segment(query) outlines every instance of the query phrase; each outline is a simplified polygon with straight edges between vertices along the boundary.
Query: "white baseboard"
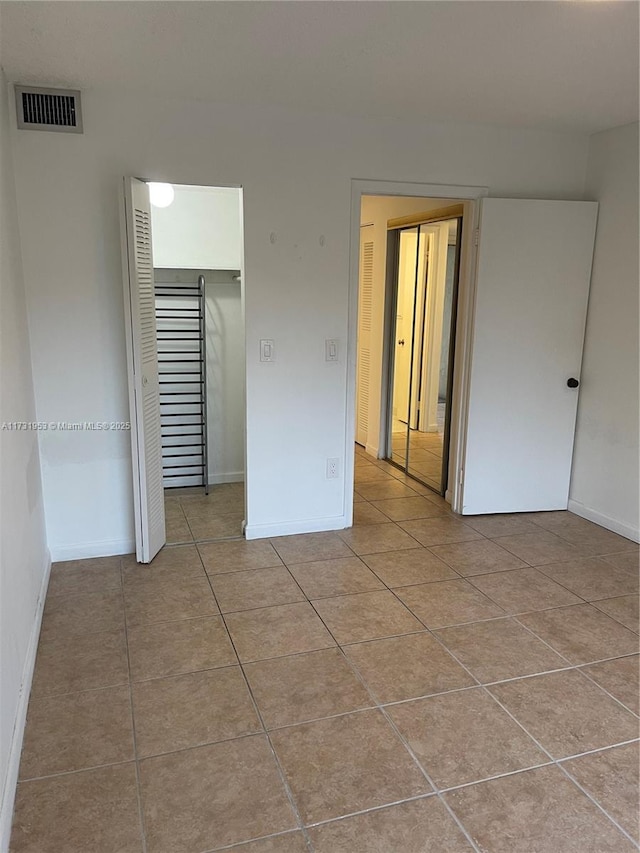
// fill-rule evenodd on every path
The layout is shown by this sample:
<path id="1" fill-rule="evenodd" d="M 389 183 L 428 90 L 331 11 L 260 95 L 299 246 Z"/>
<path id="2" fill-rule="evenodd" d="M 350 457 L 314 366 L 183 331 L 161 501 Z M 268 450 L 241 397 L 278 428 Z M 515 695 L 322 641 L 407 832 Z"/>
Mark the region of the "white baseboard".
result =
<path id="1" fill-rule="evenodd" d="M 0 808 L 0 853 L 8 853 L 13 812 L 19 772 L 19 768 L 30 693 L 35 664 L 43 612 L 51 569 L 51 557 L 47 554 L 42 581 L 24 663 L 17 708 L 13 727 L 6 774 L 2 792 L 2 802 Z"/>
<path id="2" fill-rule="evenodd" d="M 289 522 L 253 525 L 249 524 L 245 526 L 245 538 L 249 540 L 271 537 L 291 535 L 314 532 L 322 532 L 343 529 L 351 524 L 346 521 L 344 514 L 340 516 L 315 518 Z"/>
<path id="3" fill-rule="evenodd" d="M 56 546 L 51 547 L 51 560 L 55 562 L 78 559 L 83 559 L 106 556 L 114 556 L 132 553 L 136 550 L 135 539 L 121 539 L 117 540 L 103 540 L 94 542 Z"/>
<path id="4" fill-rule="evenodd" d="M 220 473 L 216 473 L 210 472 L 208 476 L 210 486 L 211 485 L 229 483 L 244 482 L 245 478 L 245 474 L 244 471 L 236 471 L 238 472 Z"/>
<path id="5" fill-rule="evenodd" d="M 370 455 L 374 456 L 377 459 L 379 456 L 379 451 L 378 447 L 375 446 L 370 444 L 366 444 L 365 448 L 365 452 Z"/>
<path id="6" fill-rule="evenodd" d="M 590 508 L 578 501 L 569 498 L 568 505 L 568 510 L 609 530 L 636 542 L 640 542 L 640 528 L 620 521 L 596 510 Z"/>

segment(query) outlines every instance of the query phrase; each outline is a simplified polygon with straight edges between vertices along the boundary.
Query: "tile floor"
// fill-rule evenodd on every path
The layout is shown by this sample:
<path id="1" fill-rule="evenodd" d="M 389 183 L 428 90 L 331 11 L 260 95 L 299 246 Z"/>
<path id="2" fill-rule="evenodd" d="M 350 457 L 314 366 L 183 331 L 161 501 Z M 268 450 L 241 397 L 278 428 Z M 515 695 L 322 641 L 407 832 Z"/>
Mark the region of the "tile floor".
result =
<path id="1" fill-rule="evenodd" d="M 165 548 L 149 568 L 137 566 L 131 556 L 56 564 L 52 572 L 28 716 L 11 843 L 11 853 L 201 853 L 224 850 L 253 853 L 613 853 L 638 850 L 638 545 L 566 512 L 457 519 L 439 497 L 358 453 L 356 470 L 356 525 L 350 530 L 258 541 L 193 542 Z"/>
<path id="2" fill-rule="evenodd" d="M 407 467 L 407 423 L 395 418 L 392 424 L 392 458 L 395 463 L 406 469 L 415 478 L 439 492 L 442 492 L 442 464 L 445 422 L 445 402 L 439 402 L 437 415 L 438 431 L 426 433 L 413 429 L 409 430 L 409 463 Z"/>
<path id="3" fill-rule="evenodd" d="M 243 523 L 245 512 L 243 483 L 210 485 L 209 495 L 205 495 L 202 487 L 165 490 L 165 511 L 167 544 L 178 544 L 222 539 L 241 538 L 243 534 Z"/>

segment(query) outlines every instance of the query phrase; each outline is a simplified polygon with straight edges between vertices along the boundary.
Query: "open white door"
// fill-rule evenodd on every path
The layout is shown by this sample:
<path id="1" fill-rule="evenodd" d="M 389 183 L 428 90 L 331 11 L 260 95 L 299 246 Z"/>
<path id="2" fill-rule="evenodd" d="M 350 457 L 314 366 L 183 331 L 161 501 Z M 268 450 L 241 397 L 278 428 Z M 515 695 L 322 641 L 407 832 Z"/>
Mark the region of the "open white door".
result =
<path id="1" fill-rule="evenodd" d="M 357 354 L 356 387 L 356 442 L 366 448 L 368 441 L 369 398 L 370 394 L 371 338 L 373 303 L 373 262 L 374 258 L 373 225 L 360 227 L 360 249 Z"/>
<path id="2" fill-rule="evenodd" d="M 556 510 L 567 509 L 578 397 L 578 389 L 571 380 L 579 381 L 598 203 L 564 201 L 484 199 L 481 207 L 474 323 L 463 480 L 463 514 Z"/>
<path id="3" fill-rule="evenodd" d="M 136 542 L 136 555 L 138 562 L 149 563 L 166 542 L 162 467 L 161 428 L 159 398 L 159 387 L 151 233 L 151 219 L 148 186 L 135 178 L 124 178 L 124 209 L 122 233 L 125 318 L 129 387 Z"/>

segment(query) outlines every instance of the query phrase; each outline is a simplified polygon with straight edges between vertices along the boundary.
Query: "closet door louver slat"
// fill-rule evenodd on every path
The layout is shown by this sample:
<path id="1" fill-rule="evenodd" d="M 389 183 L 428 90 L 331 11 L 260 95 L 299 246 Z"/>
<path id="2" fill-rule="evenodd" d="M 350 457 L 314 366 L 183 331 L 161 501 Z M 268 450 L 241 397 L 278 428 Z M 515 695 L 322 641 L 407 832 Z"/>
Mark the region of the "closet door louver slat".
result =
<path id="1" fill-rule="evenodd" d="M 160 398 L 163 476 L 164 488 L 203 486 L 208 494 L 207 459 L 207 429 L 205 295 L 205 278 L 193 271 L 193 280 L 185 280 L 177 275 L 175 281 L 169 281 L 160 269 L 155 286 L 155 306 L 160 377 Z"/>

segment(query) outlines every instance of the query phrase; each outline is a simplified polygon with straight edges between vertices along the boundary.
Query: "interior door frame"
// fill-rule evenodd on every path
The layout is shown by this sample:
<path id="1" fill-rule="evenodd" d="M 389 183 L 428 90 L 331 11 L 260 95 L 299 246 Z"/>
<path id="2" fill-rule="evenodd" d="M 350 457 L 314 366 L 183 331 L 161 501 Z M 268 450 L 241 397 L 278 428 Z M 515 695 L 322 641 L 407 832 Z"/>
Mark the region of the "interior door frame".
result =
<path id="1" fill-rule="evenodd" d="M 457 314 L 457 329 L 455 345 L 455 367 L 453 380 L 448 487 L 446 497 L 455 512 L 461 511 L 464 446 L 467 419 L 475 294 L 476 247 L 479 223 L 480 201 L 490 193 L 488 187 L 427 183 L 401 182 L 383 180 L 351 179 L 351 208 L 347 345 L 347 379 L 345 417 L 344 512 L 346 522 L 350 524 L 353 518 L 353 498 L 356 391 L 356 351 L 358 304 L 359 242 L 362 195 L 446 198 L 462 202 L 464 222 L 461 251 Z M 384 337 L 381 384 L 381 414 L 388 408 L 388 366 L 387 336 Z M 381 433 L 379 447 L 384 447 L 385 418 L 381 418 Z M 389 293 L 385 291 L 385 309 L 388 308 Z M 387 266 L 394 262 L 387 251 Z"/>

